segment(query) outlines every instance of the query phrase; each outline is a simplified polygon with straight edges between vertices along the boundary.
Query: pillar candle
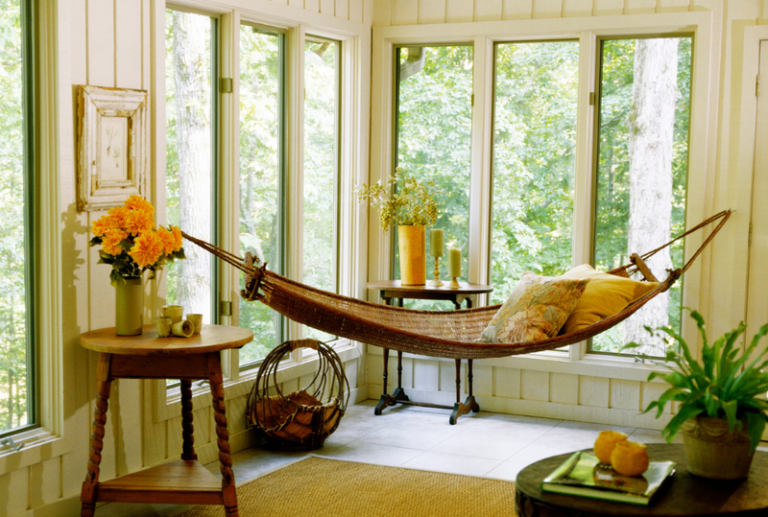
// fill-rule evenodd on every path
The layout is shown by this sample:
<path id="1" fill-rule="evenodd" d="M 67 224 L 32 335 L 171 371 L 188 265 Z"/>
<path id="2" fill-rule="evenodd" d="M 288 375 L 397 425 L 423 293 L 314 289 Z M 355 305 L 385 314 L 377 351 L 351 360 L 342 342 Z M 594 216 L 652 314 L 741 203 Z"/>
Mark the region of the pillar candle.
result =
<path id="1" fill-rule="evenodd" d="M 444 233 L 443 229 L 430 229 L 430 253 L 432 257 L 439 257 L 443 256 L 444 242 Z"/>
<path id="2" fill-rule="evenodd" d="M 457 278 L 461 276 L 461 249 L 451 248 L 448 251 L 448 268 L 449 276 L 452 277 Z"/>

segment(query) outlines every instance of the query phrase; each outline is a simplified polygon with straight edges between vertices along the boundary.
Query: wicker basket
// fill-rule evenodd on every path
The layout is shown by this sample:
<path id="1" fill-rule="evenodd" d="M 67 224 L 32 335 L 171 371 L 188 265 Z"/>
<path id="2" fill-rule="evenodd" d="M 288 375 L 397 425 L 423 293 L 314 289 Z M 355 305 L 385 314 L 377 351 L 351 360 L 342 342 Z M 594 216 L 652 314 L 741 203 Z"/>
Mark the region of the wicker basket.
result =
<path id="1" fill-rule="evenodd" d="M 314 339 L 305 339 L 285 342 L 277 347 L 264 359 L 249 397 L 249 417 L 254 426 L 263 431 L 268 445 L 277 449 L 294 451 L 315 449 L 321 447 L 326 439 L 338 426 L 347 406 L 349 395 L 349 385 L 340 359 L 332 348 Z M 284 395 L 277 380 L 277 374 L 280 361 L 294 350 L 303 347 L 318 350 L 319 367 L 311 382 L 299 391 Z"/>

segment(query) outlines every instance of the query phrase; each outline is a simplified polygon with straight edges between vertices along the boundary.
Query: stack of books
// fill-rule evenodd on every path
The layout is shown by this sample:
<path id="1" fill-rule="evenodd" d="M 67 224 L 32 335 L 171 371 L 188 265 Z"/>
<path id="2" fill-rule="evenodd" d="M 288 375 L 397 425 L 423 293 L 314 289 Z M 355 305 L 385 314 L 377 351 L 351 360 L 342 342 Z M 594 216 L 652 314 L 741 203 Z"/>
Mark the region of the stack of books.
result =
<path id="1" fill-rule="evenodd" d="M 647 505 L 664 481 L 674 473 L 675 461 L 651 462 L 646 472 L 642 476 L 630 477 L 620 475 L 609 466 L 601 464 L 592 451 L 580 451 L 575 453 L 546 478 L 542 482 L 541 490 L 545 491 L 641 505 Z"/>

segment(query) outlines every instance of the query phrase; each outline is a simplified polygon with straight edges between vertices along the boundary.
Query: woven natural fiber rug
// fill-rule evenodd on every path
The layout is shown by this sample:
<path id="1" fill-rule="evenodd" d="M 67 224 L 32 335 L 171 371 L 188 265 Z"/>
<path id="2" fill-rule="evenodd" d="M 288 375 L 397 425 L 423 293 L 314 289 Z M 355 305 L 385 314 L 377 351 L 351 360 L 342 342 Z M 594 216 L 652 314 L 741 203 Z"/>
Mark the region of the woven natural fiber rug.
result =
<path id="1" fill-rule="evenodd" d="M 240 517 L 287 517 L 300 516 L 323 517 L 377 517 L 514 516 L 514 484 L 509 482 L 457 475 L 309 457 L 236 488 Z M 223 507 L 209 506 L 198 506 L 179 517 L 221 517 L 224 513 Z"/>

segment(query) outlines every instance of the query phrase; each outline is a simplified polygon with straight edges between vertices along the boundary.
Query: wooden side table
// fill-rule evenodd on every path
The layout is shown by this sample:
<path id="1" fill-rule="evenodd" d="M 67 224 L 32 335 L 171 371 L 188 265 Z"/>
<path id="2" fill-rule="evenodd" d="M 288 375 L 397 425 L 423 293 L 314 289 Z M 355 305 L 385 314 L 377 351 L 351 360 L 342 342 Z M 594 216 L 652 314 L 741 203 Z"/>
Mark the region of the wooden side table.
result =
<path id="1" fill-rule="evenodd" d="M 515 485 L 516 495 L 515 507 L 519 517 L 604 517 L 608 516 L 625 517 L 713 517 L 717 516 L 762 517 L 768 515 L 768 453 L 756 451 L 749 475 L 746 479 L 725 481 L 702 478 L 691 474 L 687 471 L 683 446 L 679 444 L 648 444 L 648 450 L 651 461 L 662 461 L 671 460 L 676 462 L 675 473 L 659 490 L 648 506 L 643 506 L 541 491 L 541 481 L 572 454 L 570 453 L 543 459 L 524 468 L 517 476 Z"/>
<path id="2" fill-rule="evenodd" d="M 393 305 L 393 300 L 399 300 L 398 306 L 403 307 L 403 299 L 442 300 L 452 301 L 456 310 L 461 309 L 462 303 L 466 302 L 467 308 L 472 308 L 472 295 L 489 293 L 494 289 L 490 286 L 460 282 L 460 289 L 449 289 L 447 284 L 441 287 L 435 287 L 427 285 L 417 286 L 402 286 L 400 280 L 372 282 L 367 284 L 367 288 L 379 290 L 381 299 L 388 305 Z M 411 401 L 402 388 L 402 351 L 398 351 L 397 382 L 397 387 L 391 396 L 387 392 L 389 348 L 383 348 L 383 393 L 378 404 L 375 409 L 375 414 L 379 416 L 386 407 L 402 404 L 445 409 L 453 409 L 449 419 L 449 424 L 454 425 L 460 416 L 471 412 L 478 412 L 480 409 L 472 393 L 473 387 L 472 359 L 467 359 L 468 391 L 468 396 L 463 404 L 460 399 L 461 371 L 461 359 L 455 359 L 456 367 L 456 402 L 453 407 L 449 406 Z"/>
<path id="3" fill-rule="evenodd" d="M 201 333 L 188 338 L 171 337 L 159 338 L 153 325 L 147 325 L 140 336 L 116 336 L 114 328 L 96 330 L 80 335 L 81 346 L 99 353 L 97 372 L 98 389 L 87 475 L 81 491 L 82 516 L 93 516 L 96 502 L 134 502 L 224 505 L 228 517 L 238 517 L 238 509 L 228 436 L 220 355 L 221 350 L 241 347 L 253 339 L 252 331 L 238 327 L 203 325 Z M 182 430 L 183 440 L 181 459 L 104 482 L 99 482 L 99 470 L 111 381 L 118 378 L 153 379 L 181 379 Z M 194 447 L 191 380 L 205 379 L 209 381 L 212 394 L 222 478 L 218 478 L 198 462 Z"/>

